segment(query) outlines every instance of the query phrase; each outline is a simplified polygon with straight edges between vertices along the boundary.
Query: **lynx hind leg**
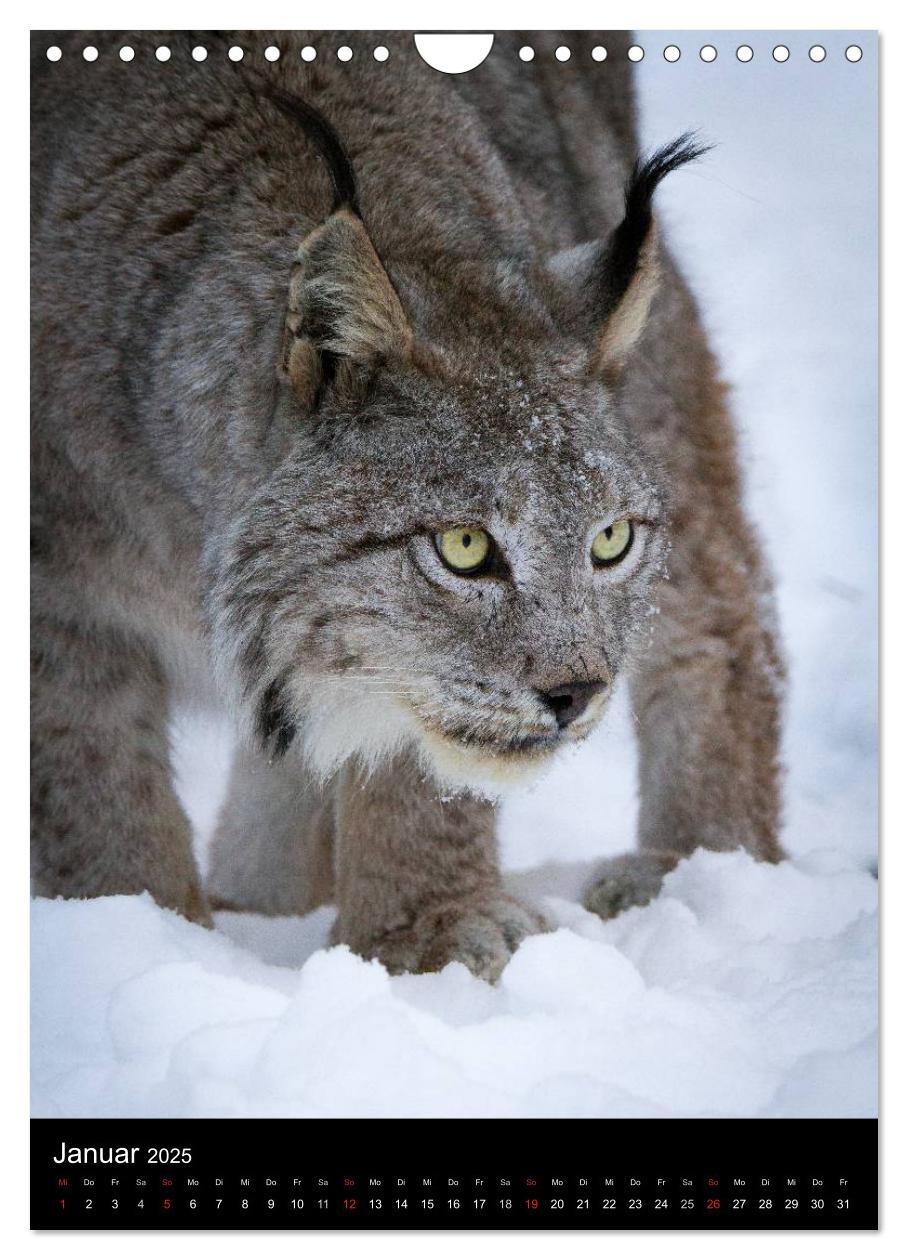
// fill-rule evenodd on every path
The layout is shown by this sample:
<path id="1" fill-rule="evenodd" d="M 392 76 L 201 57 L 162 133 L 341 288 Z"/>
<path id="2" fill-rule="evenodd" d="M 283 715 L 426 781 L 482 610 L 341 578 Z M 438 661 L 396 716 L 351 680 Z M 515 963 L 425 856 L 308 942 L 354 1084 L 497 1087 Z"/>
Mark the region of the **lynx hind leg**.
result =
<path id="1" fill-rule="evenodd" d="M 39 896 L 80 898 L 149 892 L 159 904 L 207 926 L 210 918 L 192 851 L 190 825 L 173 790 L 167 730 L 168 690 L 163 670 L 152 649 L 133 636 L 52 617 L 36 616 L 33 623 L 32 792 L 32 863 L 34 892 Z"/>
<path id="2" fill-rule="evenodd" d="M 585 900 L 588 908 L 606 919 L 633 905 L 643 905 L 658 894 L 664 875 L 698 848 L 727 852 L 741 847 L 761 861 L 779 861 L 783 855 L 777 839 L 779 820 L 778 712 L 781 671 L 773 642 L 758 618 L 755 593 L 741 592 L 732 631 L 721 635 L 684 624 L 686 597 L 676 587 L 664 593 L 663 623 L 631 690 L 638 727 L 640 803 L 638 852 L 609 862 L 601 869 Z"/>
<path id="3" fill-rule="evenodd" d="M 333 899 L 333 809 L 330 796 L 315 784 L 293 752 L 272 762 L 256 750 L 240 747 L 235 752 L 226 799 L 220 813 L 211 847 L 207 888 L 214 909 L 235 909 L 270 915 L 302 915 Z"/>

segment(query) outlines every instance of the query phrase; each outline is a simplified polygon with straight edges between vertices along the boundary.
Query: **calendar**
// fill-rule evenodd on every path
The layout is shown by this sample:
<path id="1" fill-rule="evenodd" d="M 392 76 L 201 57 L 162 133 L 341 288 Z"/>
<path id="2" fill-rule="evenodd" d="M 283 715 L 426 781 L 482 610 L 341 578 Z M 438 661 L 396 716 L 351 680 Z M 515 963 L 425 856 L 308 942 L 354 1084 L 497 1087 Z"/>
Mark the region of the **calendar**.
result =
<path id="1" fill-rule="evenodd" d="M 626 1121 L 451 1121 L 443 1122 L 230 1122 L 37 1124 L 33 1136 L 33 1226 L 48 1229 L 652 1229 L 872 1229 L 876 1227 L 876 1124 L 871 1121 L 830 1122 Z M 70 1139 L 114 1140 L 126 1133 L 130 1145 L 71 1146 Z"/>
<path id="2" fill-rule="evenodd" d="M 33 1230 L 871 1230 L 877 1227 L 878 1021 L 878 33 L 866 30 L 604 30 L 600 31 L 34 30 L 31 37 L 32 585 L 31 1213 Z"/>

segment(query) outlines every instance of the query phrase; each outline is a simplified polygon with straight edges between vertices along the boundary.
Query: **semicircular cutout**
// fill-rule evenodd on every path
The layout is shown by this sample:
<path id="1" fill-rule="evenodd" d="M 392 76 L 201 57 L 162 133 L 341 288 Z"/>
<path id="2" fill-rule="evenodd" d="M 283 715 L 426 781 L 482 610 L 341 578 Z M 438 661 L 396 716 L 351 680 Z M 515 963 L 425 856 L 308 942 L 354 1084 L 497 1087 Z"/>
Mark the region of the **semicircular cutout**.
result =
<path id="1" fill-rule="evenodd" d="M 454 74 L 463 73 L 474 69 L 484 61 L 491 50 L 494 40 L 494 34 L 450 34 L 416 33 L 414 39 L 417 50 L 424 61 L 438 71 Z"/>

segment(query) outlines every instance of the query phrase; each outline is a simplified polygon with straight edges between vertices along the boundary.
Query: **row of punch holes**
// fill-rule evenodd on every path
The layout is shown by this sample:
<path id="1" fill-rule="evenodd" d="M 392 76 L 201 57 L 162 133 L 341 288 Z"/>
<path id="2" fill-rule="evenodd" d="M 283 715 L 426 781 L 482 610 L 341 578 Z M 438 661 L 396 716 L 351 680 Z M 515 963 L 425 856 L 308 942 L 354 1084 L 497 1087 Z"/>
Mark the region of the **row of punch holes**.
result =
<path id="1" fill-rule="evenodd" d="M 816 43 L 808 49 L 808 58 L 816 64 L 827 59 L 827 48 Z M 715 46 L 706 44 L 699 48 L 699 57 L 703 62 L 711 63 L 717 60 L 719 54 Z M 745 43 L 736 48 L 735 55 L 739 62 L 748 63 L 755 58 L 754 49 Z M 681 48 L 671 43 L 663 48 L 662 55 L 667 62 L 674 63 L 682 58 Z M 791 56 L 791 49 L 780 43 L 772 48 L 772 58 L 779 63 L 787 62 Z M 854 63 L 860 61 L 863 55 L 862 47 L 851 44 L 844 49 L 845 60 Z M 637 44 L 629 46 L 626 54 L 629 60 L 637 62 L 644 60 L 645 49 Z M 236 45 L 228 48 L 227 57 L 234 62 L 243 61 L 248 51 Z M 335 55 L 342 62 L 350 62 L 354 57 L 354 50 L 345 44 L 337 49 Z M 572 56 L 572 50 L 563 44 L 554 50 L 555 60 L 566 63 Z M 608 57 L 607 49 L 602 44 L 592 48 L 590 54 L 594 62 L 604 62 Z M 372 49 L 372 56 L 376 62 L 386 62 L 390 55 L 387 47 L 380 45 Z M 525 62 L 536 60 L 536 50 L 528 45 L 519 48 L 518 57 Z M 171 57 L 171 49 L 164 45 L 155 47 L 154 54 L 159 62 L 168 62 Z M 119 58 L 125 62 L 131 62 L 136 57 L 136 50 L 129 45 L 119 48 Z M 82 56 L 87 63 L 97 60 L 99 55 L 97 47 L 90 45 L 82 49 Z M 281 50 L 274 45 L 265 48 L 263 56 L 267 61 L 276 62 L 281 56 Z M 192 48 L 192 58 L 198 62 L 206 61 L 209 51 L 202 45 Z M 300 54 L 303 61 L 310 62 L 317 58 L 317 50 L 310 45 L 302 48 Z M 59 61 L 63 54 L 58 46 L 52 45 L 45 51 L 49 62 Z"/>

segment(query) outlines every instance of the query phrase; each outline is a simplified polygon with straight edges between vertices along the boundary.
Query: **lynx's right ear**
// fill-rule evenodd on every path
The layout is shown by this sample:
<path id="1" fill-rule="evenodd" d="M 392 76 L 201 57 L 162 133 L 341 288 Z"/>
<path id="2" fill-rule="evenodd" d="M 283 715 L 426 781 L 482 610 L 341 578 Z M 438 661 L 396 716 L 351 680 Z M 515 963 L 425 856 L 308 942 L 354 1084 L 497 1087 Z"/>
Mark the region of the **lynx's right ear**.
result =
<path id="1" fill-rule="evenodd" d="M 582 335 L 593 339 L 593 369 L 609 378 L 617 377 L 644 328 L 660 275 L 656 229 L 652 211 L 652 200 L 659 183 L 668 174 L 705 153 L 709 148 L 696 143 L 691 135 L 685 134 L 635 165 L 625 190 L 625 215 L 609 239 L 581 245 L 553 256 L 548 267 L 562 293 L 568 317 Z"/>
<path id="2" fill-rule="evenodd" d="M 407 358 L 413 338 L 400 301 L 376 253 L 362 221 L 351 209 L 340 209 L 306 237 L 299 248 L 291 276 L 280 374 L 302 401 L 311 406 L 328 384 L 349 398 L 359 393 L 381 363 Z"/>
<path id="3" fill-rule="evenodd" d="M 327 386 L 349 398 L 358 395 L 381 363 L 408 357 L 413 338 L 397 293 L 378 257 L 361 217 L 353 166 L 336 132 L 324 117 L 304 101 L 270 86 L 266 93 L 279 110 L 300 125 L 324 157 L 334 188 L 334 206 L 328 218 L 304 238 L 297 252 L 291 274 L 279 375 L 308 407 L 313 405 Z"/>

